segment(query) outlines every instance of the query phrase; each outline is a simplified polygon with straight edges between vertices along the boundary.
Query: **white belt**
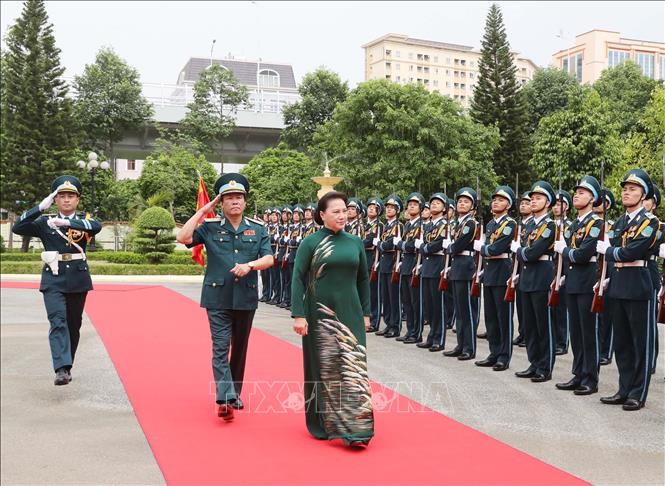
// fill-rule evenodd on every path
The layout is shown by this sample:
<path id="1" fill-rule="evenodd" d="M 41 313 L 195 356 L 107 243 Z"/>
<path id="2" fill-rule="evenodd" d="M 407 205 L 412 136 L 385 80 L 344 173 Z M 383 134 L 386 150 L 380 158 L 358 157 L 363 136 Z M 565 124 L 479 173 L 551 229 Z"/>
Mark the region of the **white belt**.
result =
<path id="1" fill-rule="evenodd" d="M 463 251 L 456 254 L 453 256 L 473 256 L 473 252 L 468 250 L 467 251 Z"/>
<path id="2" fill-rule="evenodd" d="M 437 255 L 444 256 L 446 253 L 444 251 L 440 251 L 435 253 L 432 255 Z"/>
<path id="3" fill-rule="evenodd" d="M 489 256 L 483 258 L 490 260 L 503 259 L 511 258 L 510 257 L 508 253 L 507 253 L 503 253 L 495 256 Z"/>
<path id="4" fill-rule="evenodd" d="M 542 255 L 537 259 L 540 261 L 552 261 L 553 257 L 549 255 Z"/>
<path id="5" fill-rule="evenodd" d="M 644 260 L 635 260 L 637 261 L 627 262 L 617 262 L 614 264 L 615 268 L 637 267 L 646 267 L 646 261 Z"/>
<path id="6" fill-rule="evenodd" d="M 58 255 L 58 261 L 63 261 L 82 260 L 86 260 L 86 256 L 85 254 L 77 253 L 76 254 L 70 253 L 61 253 L 59 254 Z"/>

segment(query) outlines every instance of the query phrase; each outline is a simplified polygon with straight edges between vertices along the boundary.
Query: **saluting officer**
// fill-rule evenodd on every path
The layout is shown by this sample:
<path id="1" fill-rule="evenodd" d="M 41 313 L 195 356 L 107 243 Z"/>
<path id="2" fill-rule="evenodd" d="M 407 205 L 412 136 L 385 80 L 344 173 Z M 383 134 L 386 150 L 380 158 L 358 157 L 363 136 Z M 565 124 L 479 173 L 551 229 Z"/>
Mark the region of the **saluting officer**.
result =
<path id="1" fill-rule="evenodd" d="M 474 311 L 471 293 L 471 283 L 475 270 L 473 247 L 473 243 L 478 226 L 478 222 L 473 218 L 473 211 L 477 205 L 477 192 L 469 187 L 463 187 L 455 194 L 457 214 L 456 228 L 454 240 L 448 239 L 444 240 L 443 247 L 451 256 L 452 260 L 449 278 L 452 288 L 457 336 L 457 345 L 453 350 L 442 353 L 446 356 L 455 357 L 460 360 L 469 360 L 474 358 L 476 353 L 476 326 L 477 316 Z"/>
<path id="2" fill-rule="evenodd" d="M 370 292 L 371 305 L 370 326 L 367 332 L 371 333 L 378 331 L 380 322 L 381 312 L 379 282 L 381 276 L 378 269 L 380 254 L 379 250 L 374 241 L 380 239 L 384 232 L 384 225 L 379 218 L 383 211 L 383 204 L 380 198 L 374 197 L 367 202 L 367 222 L 365 228 L 365 237 L 363 241 L 368 265 L 368 271 L 370 275 Z M 377 278 L 371 278 L 373 272 Z"/>
<path id="3" fill-rule="evenodd" d="M 381 253 L 379 267 L 379 277 L 383 316 L 386 327 L 375 334 L 389 338 L 398 337 L 401 331 L 401 320 L 399 300 L 399 283 L 393 283 L 391 277 L 396 265 L 397 255 L 397 242 L 403 233 L 403 227 L 398 218 L 402 208 L 402 202 L 398 195 L 390 195 L 385 202 L 386 222 L 384 231 L 380 239 L 376 238 L 372 242 L 378 246 Z"/>
<path id="4" fill-rule="evenodd" d="M 45 250 L 42 254 L 43 266 L 40 287 L 50 324 L 49 341 L 55 377 L 54 385 L 66 385 L 72 380 L 71 371 L 79 341 L 83 310 L 88 291 L 93 289 L 85 252 L 87 242 L 102 229 L 101 224 L 82 213 L 76 213 L 83 187 L 75 176 L 64 175 L 55 179 L 51 186 L 51 193 L 37 206 L 23 213 L 11 229 L 15 234 L 40 238 Z M 44 211 L 52 206 L 54 201 L 58 209 L 57 215 L 53 216 L 42 215 Z"/>
<path id="5" fill-rule="evenodd" d="M 528 190 L 522 194 L 519 202 L 520 226 L 520 246 L 526 246 L 527 242 L 527 237 L 529 233 L 530 229 L 529 227 L 533 220 L 531 205 L 531 199 Z M 524 335 L 523 326 L 524 326 L 522 294 L 519 289 L 519 286 L 515 286 L 515 299 L 518 322 L 518 336 L 513 340 L 513 344 L 522 347 L 526 346 Z M 519 275 L 519 270 L 520 266 L 518 265 L 517 275 Z"/>
<path id="6" fill-rule="evenodd" d="M 419 192 L 413 192 L 407 198 L 406 214 L 409 219 L 404 227 L 404 233 L 401 239 L 396 240 L 401 253 L 401 261 L 399 269 L 400 279 L 399 283 L 400 293 L 400 302 L 406 318 L 407 333 L 403 336 L 397 337 L 397 341 L 405 341 L 416 337 L 419 331 L 422 309 L 420 297 L 420 286 L 414 288 L 411 284 L 411 278 L 416 270 L 417 255 L 416 240 L 422 238 L 422 224 L 420 216 L 424 203 L 424 198 Z"/>
<path id="7" fill-rule="evenodd" d="M 565 355 L 568 351 L 570 336 L 570 320 L 567 309 L 566 290 L 566 274 L 567 268 L 564 264 L 562 268 L 562 279 L 564 283 L 560 285 L 559 292 L 559 304 L 553 310 L 553 315 L 555 339 L 555 351 L 556 355 Z M 553 217 L 558 229 L 560 218 L 563 218 L 563 229 L 564 239 L 568 244 L 571 238 L 570 227 L 572 223 L 568 217 L 569 210 L 572 206 L 572 198 L 566 190 L 556 191 L 556 201 L 552 209 Z M 559 257 L 555 254 L 555 267 Z"/>
<path id="8" fill-rule="evenodd" d="M 279 303 L 282 290 L 282 285 L 280 267 L 278 260 L 280 247 L 279 243 L 281 226 L 280 223 L 280 217 L 281 211 L 279 207 L 276 206 L 272 208 L 270 217 L 271 225 L 269 228 L 269 234 L 271 246 L 271 250 L 273 255 L 274 265 L 269 268 L 271 287 L 271 295 L 270 299 L 267 303 L 271 305 L 275 305 Z"/>
<path id="9" fill-rule="evenodd" d="M 574 189 L 573 205 L 577 211 L 578 216 L 569 228 L 570 236 L 556 241 L 554 248 L 566 267 L 567 311 L 570 321 L 570 341 L 573 354 L 572 379 L 565 383 L 557 383 L 556 388 L 563 390 L 573 390 L 575 395 L 589 395 L 597 392 L 598 388 L 600 359 L 598 342 L 599 316 L 591 311 L 594 293 L 593 289 L 597 280 L 596 247 L 603 222 L 592 210 L 594 204 L 602 201 L 601 188 L 596 178 L 585 175 Z"/>
<path id="10" fill-rule="evenodd" d="M 429 201 L 430 205 L 431 221 L 426 227 L 422 245 L 419 249 L 422 254 L 421 286 L 422 290 L 421 302 L 423 303 L 424 315 L 420 323 L 419 331 L 414 342 L 419 342 L 418 348 L 427 348 L 432 352 L 444 351 L 445 346 L 446 330 L 444 324 L 444 293 L 438 289 L 443 265 L 444 252 L 443 245 L 446 227 L 446 220 L 442 213 L 447 210 L 447 196 L 440 192 L 432 194 Z M 430 325 L 430 329 L 426 340 L 422 343 L 423 324 L 426 317 Z M 422 243 L 416 242 L 417 247 Z"/>
<path id="11" fill-rule="evenodd" d="M 534 382 L 544 382 L 550 380 L 555 359 L 554 340 L 551 318 L 551 310 L 548 304 L 548 293 L 555 276 L 552 260 L 554 242 L 556 235 L 556 225 L 547 213 L 554 202 L 555 194 L 551 185 L 544 181 L 537 181 L 532 187 L 530 192 L 533 221 L 528 227 L 526 247 L 519 242 L 512 241 L 511 248 L 521 263 L 521 269 L 518 281 L 518 287 L 522 294 L 524 325 L 524 331 L 528 358 L 530 365 L 526 370 L 514 373 L 521 378 L 529 378 Z"/>
<path id="12" fill-rule="evenodd" d="M 484 268 L 482 279 L 484 298 L 484 314 L 490 353 L 488 357 L 475 363 L 479 367 L 492 367 L 496 371 L 503 371 L 508 369 L 512 354 L 512 334 L 513 313 L 512 304 L 504 300 L 508 280 L 511 278 L 512 268 L 510 254 L 510 245 L 513 240 L 517 225 L 514 219 L 508 216 L 508 212 L 515 202 L 516 197 L 513 190 L 508 186 L 498 186 L 492 195 L 491 208 L 494 217 L 487 225 L 485 231 L 485 242 L 478 240 L 474 241 L 474 250 L 479 252 L 483 256 Z"/>
<path id="13" fill-rule="evenodd" d="M 215 183 L 214 190 L 217 196 L 187 221 L 177 235 L 177 241 L 190 247 L 200 244 L 205 244 L 208 260 L 201 295 L 201 307 L 206 308 L 212 336 L 212 365 L 216 388 L 217 415 L 227 421 L 233 419 L 233 408 L 239 409 L 244 408 L 240 396 L 242 389 L 248 342 L 254 316 L 258 303 L 257 276 L 255 271 L 269 268 L 274 262 L 267 231 L 258 221 L 242 216 L 246 206 L 246 196 L 249 192 L 249 181 L 240 174 L 231 173 L 221 176 Z M 197 223 L 203 215 L 213 210 L 220 201 L 225 218 L 208 218 L 197 228 Z M 229 347 L 233 350 L 229 361 Z"/>
<path id="14" fill-rule="evenodd" d="M 599 318 L 599 332 L 600 366 L 611 364 L 614 351 L 614 333 L 612 323 L 612 310 L 611 299 L 605 293 L 603 311 Z M 615 198 L 612 192 L 606 188 L 601 188 L 602 202 L 593 207 L 594 213 L 602 218 L 603 212 L 608 213 L 615 205 Z M 613 230 L 615 222 L 606 216 L 605 234 L 612 244 L 617 244 Z M 606 261 L 605 264 L 607 268 L 606 274 L 611 275 L 614 263 Z"/>
<path id="15" fill-rule="evenodd" d="M 659 227 L 657 237 L 649 251 L 649 255 L 647 263 L 653 286 L 653 300 L 651 320 L 652 330 L 652 338 L 650 346 L 651 356 L 651 374 L 655 373 L 658 351 L 658 328 L 657 324 L 658 304 L 658 295 L 661 285 L 661 275 L 658 261 L 659 247 L 663 240 L 663 236 L 665 232 L 665 223 L 659 221 Z M 647 211 L 655 217 L 655 211 L 660 206 L 661 198 L 660 190 L 654 185 L 652 195 L 644 201 L 643 205 Z"/>

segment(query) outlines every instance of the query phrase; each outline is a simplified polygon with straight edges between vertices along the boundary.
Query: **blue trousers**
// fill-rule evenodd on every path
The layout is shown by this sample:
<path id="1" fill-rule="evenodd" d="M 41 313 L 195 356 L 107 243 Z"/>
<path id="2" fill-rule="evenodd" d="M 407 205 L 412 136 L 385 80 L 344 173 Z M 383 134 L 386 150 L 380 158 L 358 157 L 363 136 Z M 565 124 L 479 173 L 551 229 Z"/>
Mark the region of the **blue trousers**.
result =
<path id="1" fill-rule="evenodd" d="M 87 292 L 73 293 L 66 293 L 54 290 L 46 290 L 42 292 L 50 326 L 49 333 L 49 341 L 54 371 L 64 367 L 70 369 L 73 365 L 75 354 L 78 346 L 82 321 L 82 315 L 85 303 Z"/>

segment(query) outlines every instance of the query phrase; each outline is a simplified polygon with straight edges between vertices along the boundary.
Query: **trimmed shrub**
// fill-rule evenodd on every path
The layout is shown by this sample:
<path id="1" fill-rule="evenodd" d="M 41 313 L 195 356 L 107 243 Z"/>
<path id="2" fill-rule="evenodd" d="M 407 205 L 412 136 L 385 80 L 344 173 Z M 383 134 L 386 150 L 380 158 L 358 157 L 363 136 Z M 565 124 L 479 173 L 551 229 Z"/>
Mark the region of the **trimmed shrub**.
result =
<path id="1" fill-rule="evenodd" d="M 175 226 L 175 222 L 170 212 L 163 208 L 155 206 L 147 208 L 138 218 L 136 225 L 136 235 L 133 240 L 136 251 L 141 254 L 145 254 L 158 252 L 165 253 L 172 253 L 175 247 L 175 237 L 172 231 Z"/>

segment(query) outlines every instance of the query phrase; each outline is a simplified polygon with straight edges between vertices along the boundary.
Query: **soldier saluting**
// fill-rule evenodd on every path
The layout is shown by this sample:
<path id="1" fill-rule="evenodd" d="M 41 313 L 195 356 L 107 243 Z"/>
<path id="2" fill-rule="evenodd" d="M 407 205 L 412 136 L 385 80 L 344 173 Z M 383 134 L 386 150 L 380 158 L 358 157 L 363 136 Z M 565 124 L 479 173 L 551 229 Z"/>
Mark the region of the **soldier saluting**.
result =
<path id="1" fill-rule="evenodd" d="M 55 179 L 51 187 L 52 193 L 37 206 L 23 213 L 12 229 L 17 235 L 39 237 L 46 251 L 42 252 L 43 267 L 40 287 L 50 323 L 49 341 L 53 365 L 56 374 L 54 385 L 66 385 L 72 380 L 71 371 L 79 341 L 81 323 L 87 292 L 93 289 L 85 252 L 86 245 L 89 238 L 101 231 L 101 224 L 95 220 L 76 213 L 83 187 L 75 176 L 64 175 Z M 57 216 L 47 216 L 42 213 L 55 202 L 58 209 Z"/>

